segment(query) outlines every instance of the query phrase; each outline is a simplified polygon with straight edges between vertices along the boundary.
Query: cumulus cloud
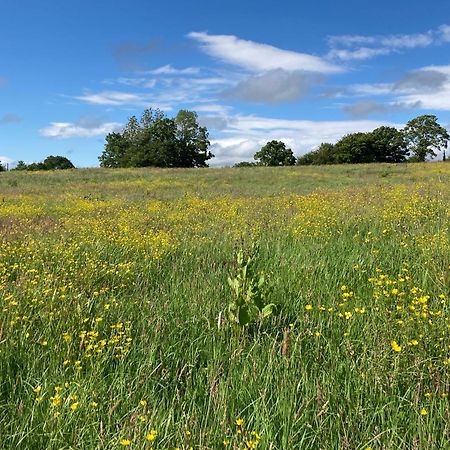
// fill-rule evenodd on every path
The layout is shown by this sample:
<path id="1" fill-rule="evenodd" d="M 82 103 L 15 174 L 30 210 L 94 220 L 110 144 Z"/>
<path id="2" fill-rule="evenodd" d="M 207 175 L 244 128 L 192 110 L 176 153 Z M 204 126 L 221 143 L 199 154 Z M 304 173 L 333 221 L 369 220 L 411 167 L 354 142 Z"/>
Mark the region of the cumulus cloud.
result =
<path id="1" fill-rule="evenodd" d="M 211 56 L 216 58 L 223 62 L 234 65 L 249 71 L 256 72 L 264 72 L 280 68 L 290 71 L 306 71 L 324 73 L 335 73 L 342 72 L 341 68 L 326 61 L 319 57 L 308 54 L 281 49 L 273 46 L 248 40 L 244 40 L 232 35 L 213 35 L 203 32 L 191 32 L 187 36 L 200 43 L 201 49 Z"/>
<path id="2" fill-rule="evenodd" d="M 105 122 L 103 123 L 95 119 L 87 118 L 81 118 L 80 120 L 74 123 L 66 122 L 53 122 L 47 127 L 40 129 L 39 132 L 43 137 L 64 139 L 71 138 L 89 138 L 99 136 L 104 136 L 112 132 L 122 129 L 123 125 L 116 122 Z"/>
<path id="3" fill-rule="evenodd" d="M 252 76 L 241 81 L 235 86 L 223 92 L 225 97 L 240 100 L 259 103 L 273 103 L 290 102 L 299 100 L 307 95 L 312 85 L 322 80 L 320 75 L 296 71 L 289 72 L 282 69 L 275 69 L 267 72 L 261 75 Z"/>
<path id="4" fill-rule="evenodd" d="M 22 121 L 21 117 L 13 113 L 8 113 L 0 117 L 0 124 L 13 124 L 18 123 Z"/>

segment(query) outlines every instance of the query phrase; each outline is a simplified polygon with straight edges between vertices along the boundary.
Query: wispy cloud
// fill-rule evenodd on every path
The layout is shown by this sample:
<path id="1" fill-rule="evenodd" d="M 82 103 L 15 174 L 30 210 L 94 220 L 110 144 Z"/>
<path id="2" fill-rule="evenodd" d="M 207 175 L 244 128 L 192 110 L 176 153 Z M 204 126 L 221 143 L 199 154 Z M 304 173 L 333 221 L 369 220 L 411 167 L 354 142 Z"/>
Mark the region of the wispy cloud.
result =
<path id="1" fill-rule="evenodd" d="M 189 32 L 188 37 L 198 42 L 202 50 L 211 56 L 225 63 L 237 66 L 245 70 L 253 72 L 265 72 L 277 69 L 283 69 L 289 71 L 303 71 L 323 73 L 337 73 L 342 72 L 342 68 L 328 62 L 318 56 L 281 49 L 273 46 L 248 40 L 244 40 L 232 35 L 211 35 L 205 32 Z"/>
<path id="2" fill-rule="evenodd" d="M 145 72 L 145 73 L 149 74 L 158 75 L 194 75 L 199 73 L 200 72 L 200 68 L 194 67 L 190 67 L 179 69 L 173 67 L 172 65 L 168 64 L 155 69 L 150 70 Z"/>
<path id="3" fill-rule="evenodd" d="M 339 59 L 344 61 L 355 60 L 363 60 L 372 58 L 378 56 L 382 55 L 386 55 L 392 52 L 392 49 L 382 48 L 376 48 L 363 47 L 352 50 L 346 49 L 333 49 L 328 53 L 328 57 L 332 59 Z"/>
<path id="4" fill-rule="evenodd" d="M 120 106 L 137 106 L 145 108 L 150 107 L 157 108 L 163 111 L 169 111 L 173 108 L 170 104 L 158 101 L 155 96 L 147 92 L 139 93 L 135 93 L 119 91 L 103 91 L 95 93 L 85 93 L 83 95 L 72 97 L 83 102 L 93 105 Z"/>
<path id="5" fill-rule="evenodd" d="M 438 29 L 432 30 L 422 33 L 369 36 L 353 35 L 329 36 L 328 43 L 331 48 L 328 54 L 329 59 L 338 59 L 346 61 L 351 60 L 362 60 L 371 58 L 382 55 L 386 55 L 410 49 L 420 48 L 424 48 L 434 44 L 439 44 L 445 42 L 450 42 L 450 25 L 442 25 Z"/>
<path id="6" fill-rule="evenodd" d="M 123 126 L 122 124 L 115 122 L 108 122 L 102 123 L 97 120 L 83 118 L 74 123 L 66 122 L 53 122 L 47 127 L 40 129 L 39 132 L 42 136 L 50 138 L 66 139 L 69 138 L 89 138 L 99 136 L 104 136 L 109 133 L 120 130 Z"/>

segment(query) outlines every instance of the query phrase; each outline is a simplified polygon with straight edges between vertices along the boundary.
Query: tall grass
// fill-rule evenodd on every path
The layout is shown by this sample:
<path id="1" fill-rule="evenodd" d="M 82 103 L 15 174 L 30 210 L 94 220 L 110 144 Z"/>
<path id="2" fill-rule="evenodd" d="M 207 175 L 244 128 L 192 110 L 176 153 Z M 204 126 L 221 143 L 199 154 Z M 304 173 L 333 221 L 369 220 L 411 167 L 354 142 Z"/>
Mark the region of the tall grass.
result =
<path id="1" fill-rule="evenodd" d="M 449 384 L 450 208 L 450 164 L 374 165 L 310 168 L 191 170 L 79 170 L 66 173 L 5 173 L 0 175 L 0 447 L 7 449 L 189 449 L 252 448 L 275 449 L 447 449 L 450 438 L 448 403 Z M 237 332 L 226 319 L 226 312 L 233 295 L 226 280 L 235 273 L 235 253 L 241 248 L 248 252 L 254 240 L 261 246 L 256 267 L 267 274 L 274 311 L 268 319 Z"/>

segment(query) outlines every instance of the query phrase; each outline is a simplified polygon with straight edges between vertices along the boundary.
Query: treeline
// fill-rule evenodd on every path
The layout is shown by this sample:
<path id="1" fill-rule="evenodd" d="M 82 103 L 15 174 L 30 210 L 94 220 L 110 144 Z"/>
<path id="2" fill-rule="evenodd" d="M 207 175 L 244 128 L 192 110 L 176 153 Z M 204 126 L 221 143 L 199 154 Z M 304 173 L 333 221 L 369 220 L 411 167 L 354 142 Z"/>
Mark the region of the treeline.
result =
<path id="1" fill-rule="evenodd" d="M 75 167 L 71 161 L 67 158 L 62 156 L 56 156 L 50 155 L 41 162 L 26 164 L 23 160 L 19 160 L 15 168 L 10 170 L 27 171 L 53 170 L 75 169 Z"/>
<path id="2" fill-rule="evenodd" d="M 395 128 L 383 126 L 376 129 L 371 132 L 363 132 L 348 134 L 334 144 L 322 143 L 317 149 L 297 158 L 297 164 L 301 165 L 318 164 L 341 164 L 383 162 L 424 161 L 429 157 L 435 157 L 438 151 L 443 150 L 443 157 L 445 161 L 445 151 L 450 138 L 446 129 L 438 124 L 436 115 L 423 115 L 409 121 L 403 129 L 399 130 Z"/>
<path id="3" fill-rule="evenodd" d="M 437 151 L 443 150 L 443 159 L 446 159 L 445 150 L 450 139 L 448 131 L 437 122 L 437 117 L 432 115 L 422 115 L 409 121 L 403 129 L 399 130 L 393 127 L 383 126 L 369 132 L 360 132 L 347 134 L 334 144 L 328 143 L 322 143 L 317 149 L 296 158 L 291 150 L 281 141 L 270 141 L 254 154 L 255 162 L 238 162 L 234 167 L 269 166 L 304 165 L 346 164 L 384 162 L 393 163 L 408 161 L 424 161 L 437 155 Z"/>
<path id="4" fill-rule="evenodd" d="M 168 118 L 160 110 L 146 109 L 139 120 L 134 115 L 130 119 L 122 132 L 114 132 L 107 135 L 105 147 L 103 152 L 99 159 L 101 166 L 114 168 L 129 167 L 207 167 L 207 161 L 214 156 L 208 149 L 210 145 L 207 128 L 199 126 L 197 113 L 181 109 L 175 118 Z"/>

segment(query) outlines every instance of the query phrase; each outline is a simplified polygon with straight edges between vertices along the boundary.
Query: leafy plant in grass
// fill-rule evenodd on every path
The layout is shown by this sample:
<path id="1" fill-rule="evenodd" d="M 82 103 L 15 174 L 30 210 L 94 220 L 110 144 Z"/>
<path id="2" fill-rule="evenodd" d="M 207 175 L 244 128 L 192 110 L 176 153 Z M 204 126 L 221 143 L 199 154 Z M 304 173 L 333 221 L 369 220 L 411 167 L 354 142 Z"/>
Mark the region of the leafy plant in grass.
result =
<path id="1" fill-rule="evenodd" d="M 259 247 L 258 243 L 253 243 L 249 254 L 245 256 L 242 246 L 238 251 L 236 257 L 237 268 L 233 277 L 228 277 L 228 282 L 232 290 L 233 297 L 229 304 L 228 313 L 230 322 L 237 328 L 242 328 L 260 322 L 272 314 L 275 304 L 267 302 L 267 297 L 270 290 L 267 279 L 263 272 L 257 272 L 255 266 L 259 253 Z"/>

